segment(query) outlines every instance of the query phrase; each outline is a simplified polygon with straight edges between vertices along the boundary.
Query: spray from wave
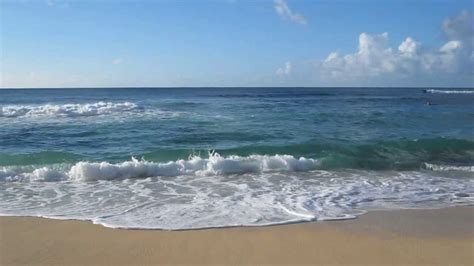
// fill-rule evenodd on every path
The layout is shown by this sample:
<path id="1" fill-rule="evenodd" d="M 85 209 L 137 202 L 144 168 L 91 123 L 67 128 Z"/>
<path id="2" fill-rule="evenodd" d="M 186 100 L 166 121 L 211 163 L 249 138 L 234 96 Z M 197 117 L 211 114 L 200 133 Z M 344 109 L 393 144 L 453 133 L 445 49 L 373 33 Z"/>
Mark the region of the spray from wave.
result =
<path id="1" fill-rule="evenodd" d="M 117 103 L 100 101 L 95 103 L 77 104 L 70 104 L 56 105 L 52 104 L 38 105 L 8 105 L 0 107 L 0 117 L 16 118 L 17 117 L 74 117 L 106 115 L 104 114 L 118 113 L 139 110 L 139 108 L 135 103 L 127 102 Z"/>

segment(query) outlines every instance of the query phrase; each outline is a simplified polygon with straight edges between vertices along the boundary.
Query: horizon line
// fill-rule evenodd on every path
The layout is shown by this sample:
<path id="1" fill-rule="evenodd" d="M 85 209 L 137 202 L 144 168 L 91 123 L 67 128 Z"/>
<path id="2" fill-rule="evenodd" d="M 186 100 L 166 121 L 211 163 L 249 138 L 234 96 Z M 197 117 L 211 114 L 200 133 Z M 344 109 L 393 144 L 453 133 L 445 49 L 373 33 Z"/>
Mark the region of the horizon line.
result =
<path id="1" fill-rule="evenodd" d="M 312 89 L 310 88 L 318 89 L 316 88 L 339 89 L 361 89 L 365 88 L 370 89 L 370 88 L 391 89 L 458 89 L 474 89 L 474 86 L 470 87 L 444 86 L 434 87 L 436 86 L 136 86 L 113 86 L 109 87 L 103 86 L 96 87 L 86 86 L 84 87 L 0 87 L 0 90 L 17 90 L 52 89 L 216 89 L 220 88 L 231 89 L 239 89 L 250 88 L 248 89 L 256 88 L 254 89 L 263 88 L 292 88 L 296 89 L 303 88 Z"/>

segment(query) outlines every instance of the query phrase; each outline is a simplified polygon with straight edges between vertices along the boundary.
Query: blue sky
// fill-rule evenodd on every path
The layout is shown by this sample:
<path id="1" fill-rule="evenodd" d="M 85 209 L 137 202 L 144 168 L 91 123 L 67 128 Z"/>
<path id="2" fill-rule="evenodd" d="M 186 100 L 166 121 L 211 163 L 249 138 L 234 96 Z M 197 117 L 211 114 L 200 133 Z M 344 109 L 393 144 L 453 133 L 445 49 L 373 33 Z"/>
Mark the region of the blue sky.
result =
<path id="1" fill-rule="evenodd" d="M 1 87 L 65 87 L 180 86 L 449 86 L 472 87 L 474 71 L 472 1 L 354 1 L 322 1 L 286 0 L 264 1 L 221 0 L 193 1 L 111 1 L 21 0 L 15 1 L 1 0 Z"/>

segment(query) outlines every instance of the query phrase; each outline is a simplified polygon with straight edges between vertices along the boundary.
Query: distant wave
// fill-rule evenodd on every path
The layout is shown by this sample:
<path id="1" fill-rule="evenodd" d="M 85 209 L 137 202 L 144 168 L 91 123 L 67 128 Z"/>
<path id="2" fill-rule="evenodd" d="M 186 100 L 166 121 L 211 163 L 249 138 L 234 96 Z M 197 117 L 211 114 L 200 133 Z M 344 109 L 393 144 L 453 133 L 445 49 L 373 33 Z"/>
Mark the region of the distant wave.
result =
<path id="1" fill-rule="evenodd" d="M 77 104 L 71 104 L 55 105 L 51 104 L 39 105 L 8 105 L 0 107 L 0 117 L 8 117 L 12 118 L 17 117 L 33 117 L 44 116 L 67 117 L 90 116 L 95 116 L 114 113 L 118 113 L 132 111 L 140 108 L 135 103 L 127 102 L 117 103 L 100 101 L 95 103 Z"/>
<path id="2" fill-rule="evenodd" d="M 290 155 L 253 155 L 245 157 L 234 156 L 223 157 L 216 153 L 210 153 L 208 158 L 202 158 L 197 155 L 186 160 L 171 161 L 166 163 L 151 162 L 132 158 L 132 160 L 114 164 L 107 162 L 79 162 L 73 165 L 69 170 L 57 169 L 53 167 L 43 167 L 32 169 L 29 167 L 6 167 L 0 168 L 0 180 L 9 181 L 55 181 L 64 180 L 87 181 L 153 177 L 158 176 L 170 176 L 191 175 L 204 176 L 268 172 L 273 171 L 308 171 L 316 169 L 319 165 L 319 161 L 314 159 L 308 159 L 303 157 L 297 158 Z"/>
<path id="3" fill-rule="evenodd" d="M 434 171 L 457 171 L 470 172 L 474 172 L 474 166 L 460 166 L 444 165 L 440 165 L 434 164 L 426 163 L 424 164 L 426 169 Z"/>
<path id="4" fill-rule="evenodd" d="M 429 89 L 424 91 L 428 92 L 426 93 L 441 94 L 473 94 L 474 92 L 474 90 L 443 90 Z"/>

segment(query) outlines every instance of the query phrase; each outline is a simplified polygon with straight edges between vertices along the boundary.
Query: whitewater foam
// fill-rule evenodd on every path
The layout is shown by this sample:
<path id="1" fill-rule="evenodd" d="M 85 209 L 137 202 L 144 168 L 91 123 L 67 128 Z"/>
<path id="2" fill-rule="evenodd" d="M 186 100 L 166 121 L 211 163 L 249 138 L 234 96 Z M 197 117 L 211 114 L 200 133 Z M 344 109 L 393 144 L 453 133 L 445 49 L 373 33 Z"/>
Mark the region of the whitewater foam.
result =
<path id="1" fill-rule="evenodd" d="M 470 94 L 474 93 L 474 90 L 441 90 L 433 89 L 429 89 L 425 91 L 428 93 L 439 94 Z"/>
<path id="2" fill-rule="evenodd" d="M 221 156 L 212 151 L 207 158 L 192 155 L 189 159 L 164 162 L 154 162 L 134 159 L 120 163 L 100 162 L 80 162 L 73 164 L 60 164 L 44 166 L 6 166 L 0 169 L 0 205 L 0 215 L 37 216 L 58 219 L 71 219 L 88 220 L 111 228 L 182 229 L 237 226 L 259 226 L 303 221 L 347 219 L 356 217 L 370 209 L 433 208 L 462 205 L 474 203 L 474 180 L 471 168 L 464 168 L 426 164 L 424 169 L 416 171 L 384 171 L 341 169 L 333 171 L 318 170 L 320 163 L 315 159 L 282 155 Z"/>
<path id="3" fill-rule="evenodd" d="M 22 182 L 35 181 L 58 181 L 65 180 L 68 178 L 66 173 L 59 169 L 64 168 L 64 166 L 60 166 L 56 168 L 53 166 L 38 166 L 40 167 L 32 166 L 14 166 L 10 167 L 4 167 L 0 168 L 0 181 L 18 181 Z"/>
<path id="4" fill-rule="evenodd" d="M 37 216 L 59 219 L 72 219 L 89 220 L 95 223 L 114 228 L 174 229 L 185 229 L 236 226 L 258 226 L 303 221 L 349 219 L 355 217 L 371 209 L 434 208 L 470 204 L 474 203 L 474 178 L 454 178 L 444 175 L 446 172 L 428 172 L 410 171 L 406 172 L 349 170 L 331 171 L 314 170 L 310 172 L 271 172 L 208 176 L 184 175 L 173 177 L 156 177 L 139 179 L 101 180 L 94 182 L 74 182 L 70 181 L 35 183 L 0 182 L 0 215 Z"/>
<path id="5" fill-rule="evenodd" d="M 217 153 L 211 152 L 208 158 L 202 158 L 199 156 L 193 156 L 186 160 L 169 161 L 165 163 L 153 162 L 132 158 L 132 160 L 114 164 L 107 162 L 79 162 L 75 164 L 68 170 L 61 170 L 44 167 L 34 169 L 21 167 L 17 167 L 0 169 L 0 180 L 15 181 L 51 181 L 64 180 L 85 181 L 106 180 L 163 176 L 173 176 L 188 175 L 205 176 L 269 172 L 276 171 L 308 171 L 317 169 L 319 165 L 319 161 L 314 159 L 301 157 L 297 158 L 290 155 L 252 155 L 245 157 L 234 155 L 223 157 Z"/>
<path id="6" fill-rule="evenodd" d="M 474 172 L 474 166 L 459 166 L 445 165 L 441 165 L 426 163 L 424 163 L 426 169 L 428 169 L 434 171 L 455 171 L 470 172 Z"/>
<path id="7" fill-rule="evenodd" d="M 60 105 L 56 104 L 34 105 L 6 105 L 0 107 L 0 117 L 6 117 L 10 118 L 21 117 L 67 117 L 90 116 L 95 116 L 114 113 L 119 113 L 139 110 L 137 104 L 129 102 L 113 103 L 115 102 L 106 102 L 100 101 L 100 102 L 80 104 L 66 104 Z"/>

